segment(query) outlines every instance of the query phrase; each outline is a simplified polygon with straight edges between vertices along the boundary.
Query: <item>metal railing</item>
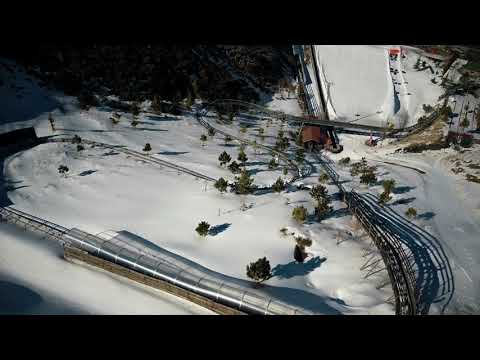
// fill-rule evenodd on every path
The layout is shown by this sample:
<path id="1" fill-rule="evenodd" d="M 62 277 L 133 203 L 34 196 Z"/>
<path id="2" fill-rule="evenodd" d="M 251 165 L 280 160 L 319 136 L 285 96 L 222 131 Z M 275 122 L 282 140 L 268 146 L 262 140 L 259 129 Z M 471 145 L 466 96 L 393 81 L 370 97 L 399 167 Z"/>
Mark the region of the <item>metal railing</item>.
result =
<path id="1" fill-rule="evenodd" d="M 30 231 L 41 234 L 46 238 L 63 243 L 63 236 L 69 229 L 54 223 L 24 212 L 14 208 L 8 207 L 2 207 L 0 210 L 0 221 L 2 221 L 16 225 L 26 231 Z"/>
<path id="2" fill-rule="evenodd" d="M 124 147 L 103 143 L 85 139 L 81 139 L 82 143 L 101 147 L 117 151 L 125 154 L 134 158 L 145 162 L 170 168 L 193 176 L 199 178 L 206 180 L 211 182 L 216 181 L 214 178 L 171 162 L 166 161 L 150 155 L 141 153 Z M 74 139 L 70 137 L 68 138 L 62 138 L 50 139 L 49 142 L 70 142 Z"/>

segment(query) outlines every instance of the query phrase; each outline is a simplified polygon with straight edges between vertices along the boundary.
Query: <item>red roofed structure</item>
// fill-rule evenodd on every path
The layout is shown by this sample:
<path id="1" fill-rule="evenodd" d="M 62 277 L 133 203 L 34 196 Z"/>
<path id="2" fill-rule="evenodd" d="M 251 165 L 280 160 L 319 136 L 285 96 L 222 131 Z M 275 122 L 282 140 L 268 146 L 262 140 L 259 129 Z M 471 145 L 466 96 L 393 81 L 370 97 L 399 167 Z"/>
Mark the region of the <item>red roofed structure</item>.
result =
<path id="1" fill-rule="evenodd" d="M 302 141 L 305 147 L 311 150 L 316 147 L 320 146 L 322 147 L 326 145 L 328 146 L 332 144 L 332 142 L 325 130 L 318 126 L 305 126 L 302 130 Z"/>
<path id="2" fill-rule="evenodd" d="M 401 53 L 401 49 L 399 48 L 390 48 L 389 51 L 389 55 L 400 55 Z"/>

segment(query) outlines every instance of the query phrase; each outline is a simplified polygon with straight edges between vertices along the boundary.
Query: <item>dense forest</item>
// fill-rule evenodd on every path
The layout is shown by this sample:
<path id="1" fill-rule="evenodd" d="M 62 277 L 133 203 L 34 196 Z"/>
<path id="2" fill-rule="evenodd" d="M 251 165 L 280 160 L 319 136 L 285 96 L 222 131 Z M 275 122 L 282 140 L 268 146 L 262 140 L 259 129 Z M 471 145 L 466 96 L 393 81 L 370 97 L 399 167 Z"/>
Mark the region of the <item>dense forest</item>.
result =
<path id="1" fill-rule="evenodd" d="M 35 44 L 18 48 L 4 47 L 1 51 L 0 55 L 14 59 L 26 67 L 27 71 L 43 81 L 45 85 L 54 87 L 74 96 L 90 96 L 94 94 L 100 96 L 115 95 L 126 101 L 138 101 L 151 100 L 155 97 L 172 102 L 180 101 L 188 97 L 209 100 L 220 98 L 230 98 L 251 101 L 259 101 L 259 93 L 271 94 L 283 83 L 294 76 L 295 68 L 290 45 L 276 46 L 266 46 L 166 44 Z"/>

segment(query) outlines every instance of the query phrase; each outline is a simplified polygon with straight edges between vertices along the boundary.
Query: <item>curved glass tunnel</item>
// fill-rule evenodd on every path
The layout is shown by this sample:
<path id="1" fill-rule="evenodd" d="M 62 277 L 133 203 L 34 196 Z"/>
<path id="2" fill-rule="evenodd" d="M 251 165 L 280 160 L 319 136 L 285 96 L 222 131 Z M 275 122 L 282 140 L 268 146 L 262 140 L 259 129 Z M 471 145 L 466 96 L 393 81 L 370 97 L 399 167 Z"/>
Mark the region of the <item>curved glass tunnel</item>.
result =
<path id="1" fill-rule="evenodd" d="M 92 235 L 78 229 L 74 228 L 64 233 L 64 241 L 69 245 L 106 260 L 152 277 L 160 279 L 224 304 L 238 309 L 246 313 L 268 315 L 309 315 L 314 314 L 305 309 L 287 304 L 267 294 L 259 288 L 254 288 L 252 283 L 243 280 L 232 278 L 208 269 L 183 257 L 179 256 L 127 231 L 109 231 L 96 235 Z"/>

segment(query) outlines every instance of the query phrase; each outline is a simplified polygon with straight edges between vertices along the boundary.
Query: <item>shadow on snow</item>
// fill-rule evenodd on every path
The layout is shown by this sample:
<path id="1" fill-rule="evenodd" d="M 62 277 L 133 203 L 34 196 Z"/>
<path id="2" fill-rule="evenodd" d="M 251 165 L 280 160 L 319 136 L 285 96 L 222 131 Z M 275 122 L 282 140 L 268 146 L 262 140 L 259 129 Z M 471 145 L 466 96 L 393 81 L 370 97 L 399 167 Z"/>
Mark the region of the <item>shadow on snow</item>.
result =
<path id="1" fill-rule="evenodd" d="M 407 251 L 407 254 L 413 262 L 416 282 L 417 310 L 420 314 L 428 314 L 431 304 L 442 302 L 441 311 L 443 313 L 451 300 L 455 289 L 454 284 L 453 273 L 448 258 L 439 241 L 431 234 L 399 215 L 390 207 L 383 207 L 378 204 L 378 198 L 371 194 L 362 194 L 361 197 L 365 202 L 375 216 L 375 220 L 384 229 L 398 239 Z"/>

